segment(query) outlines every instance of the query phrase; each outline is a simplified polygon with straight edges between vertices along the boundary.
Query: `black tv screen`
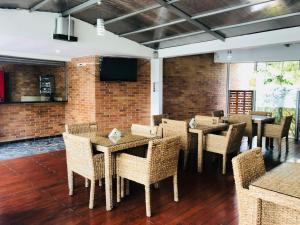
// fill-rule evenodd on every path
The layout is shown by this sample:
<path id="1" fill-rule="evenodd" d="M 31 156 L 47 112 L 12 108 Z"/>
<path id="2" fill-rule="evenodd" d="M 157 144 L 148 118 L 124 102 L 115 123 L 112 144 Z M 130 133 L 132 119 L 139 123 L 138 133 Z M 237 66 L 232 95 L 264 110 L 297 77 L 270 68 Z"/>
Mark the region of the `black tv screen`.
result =
<path id="1" fill-rule="evenodd" d="M 103 81 L 137 81 L 137 59 L 133 58 L 121 58 L 103 57 L 101 63 L 100 80 Z"/>

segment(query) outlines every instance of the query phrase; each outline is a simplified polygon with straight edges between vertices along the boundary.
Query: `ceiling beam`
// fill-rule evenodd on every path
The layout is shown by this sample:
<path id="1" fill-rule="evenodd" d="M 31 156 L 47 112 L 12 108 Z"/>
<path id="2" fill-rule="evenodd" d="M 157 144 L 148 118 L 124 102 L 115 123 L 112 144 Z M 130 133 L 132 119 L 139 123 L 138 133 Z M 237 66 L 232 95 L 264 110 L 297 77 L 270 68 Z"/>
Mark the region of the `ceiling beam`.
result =
<path id="1" fill-rule="evenodd" d="M 210 16 L 219 14 L 232 11 L 235 10 L 240 9 L 257 5 L 264 4 L 269 2 L 273 2 L 276 0 L 262 0 L 253 2 L 248 3 L 240 4 L 234 6 L 226 7 L 214 10 L 211 10 L 199 13 L 192 16 L 192 19 L 197 19 Z"/>
<path id="2" fill-rule="evenodd" d="M 297 13 L 291 13 L 277 16 L 261 19 L 247 22 L 235 24 L 231 25 L 215 27 L 211 29 L 215 31 L 221 30 L 233 28 L 249 25 L 254 24 L 270 21 L 280 19 L 282 19 L 295 16 L 300 16 L 300 12 L 295 12 Z"/>
<path id="3" fill-rule="evenodd" d="M 95 6 L 95 5 L 99 5 L 101 4 L 101 0 L 89 0 L 87 1 L 86 1 L 81 4 L 67 10 L 63 12 L 62 11 L 62 16 L 67 16 L 73 14 L 78 13 L 80 12 L 88 9 Z"/>
<path id="4" fill-rule="evenodd" d="M 122 15 L 122 16 L 111 19 L 104 22 L 104 24 L 108 24 L 112 23 L 128 18 L 145 12 L 156 9 L 162 7 L 160 4 L 153 4 L 153 5 L 136 11 L 128 14 Z M 177 2 L 180 0 L 171 0 L 166 3 L 168 4 L 172 4 Z"/>
<path id="5" fill-rule="evenodd" d="M 212 31 L 209 27 L 202 23 L 198 21 L 194 20 L 187 14 L 175 6 L 173 5 L 168 4 L 166 1 L 162 0 L 154 0 L 178 16 L 184 19 L 191 24 L 208 33 L 212 36 L 222 41 L 225 41 L 225 37 L 215 31 Z"/>
<path id="6" fill-rule="evenodd" d="M 185 21 L 185 19 L 178 19 L 165 23 L 158 25 L 148 27 L 141 29 L 136 30 L 126 33 L 118 35 L 122 37 L 126 36 L 133 35 L 131 34 L 141 33 L 143 32 L 152 30 L 164 27 L 169 26 L 180 23 Z"/>
<path id="7" fill-rule="evenodd" d="M 195 32 L 191 32 L 178 35 L 167 37 L 151 41 L 149 41 L 141 43 L 142 44 L 147 45 L 160 42 L 166 41 L 174 39 L 186 37 L 194 35 L 201 34 L 205 33 L 205 31 L 197 31 Z"/>
<path id="8" fill-rule="evenodd" d="M 270 21 L 280 19 L 286 18 L 294 16 L 300 16 L 300 12 L 295 12 L 297 13 L 293 13 L 277 16 L 271 17 L 263 19 L 256 20 L 247 22 L 241 23 L 225 26 L 221 26 L 213 28 L 210 30 L 217 31 L 233 28 L 249 25 L 254 24 Z M 167 37 L 168 39 L 166 40 L 170 40 L 185 37 L 190 36 L 195 34 L 195 32 L 193 32 L 189 33 L 183 34 Z M 160 42 L 165 41 L 166 38 L 161 38 L 163 39 L 158 39 L 146 42 L 140 43 L 146 45 Z"/>
<path id="9" fill-rule="evenodd" d="M 263 0 L 258 1 L 244 4 L 241 4 L 234 6 L 223 8 L 207 11 L 197 14 L 196 14 L 191 17 L 192 19 L 196 19 L 205 17 L 219 14 L 232 11 L 235 10 L 252 6 L 275 1 L 275 0 Z M 166 23 L 154 26 L 147 27 L 145 28 L 139 29 L 129 32 L 121 34 L 120 36 L 124 37 L 127 36 L 134 34 L 141 33 L 147 31 L 153 30 L 155 29 L 164 27 L 180 23 L 181 23 L 187 20 L 184 19 L 177 19 Z"/>
<path id="10" fill-rule="evenodd" d="M 234 51 L 238 49 L 248 49 L 260 47 L 264 46 L 281 45 L 289 43 L 300 43 L 300 27 L 289 28 L 269 31 L 234 37 L 227 38 L 225 42 L 220 42 L 219 40 L 215 40 L 203 42 L 189 44 L 180 46 L 166 48 L 158 50 L 159 58 L 163 58 L 176 57 L 190 55 L 203 54 L 221 51 L 225 51 L 230 50 Z"/>
<path id="11" fill-rule="evenodd" d="M 43 6 L 50 1 L 52 0 L 43 0 L 41 1 L 30 8 L 29 11 L 31 12 L 35 11 L 39 9 Z"/>

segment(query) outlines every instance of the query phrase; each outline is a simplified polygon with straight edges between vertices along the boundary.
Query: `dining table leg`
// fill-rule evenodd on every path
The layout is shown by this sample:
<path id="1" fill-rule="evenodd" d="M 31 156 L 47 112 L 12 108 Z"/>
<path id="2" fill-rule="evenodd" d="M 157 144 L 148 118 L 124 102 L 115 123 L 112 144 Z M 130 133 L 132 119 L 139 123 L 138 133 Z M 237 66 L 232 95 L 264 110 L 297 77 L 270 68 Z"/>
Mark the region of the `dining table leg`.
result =
<path id="1" fill-rule="evenodd" d="M 260 120 L 257 124 L 257 147 L 262 147 L 262 123 Z"/>
<path id="2" fill-rule="evenodd" d="M 203 133 L 201 130 L 198 134 L 198 158 L 197 162 L 198 160 L 197 165 L 198 163 L 197 169 L 200 174 L 202 172 L 203 162 Z"/>
<path id="3" fill-rule="evenodd" d="M 113 206 L 112 195 L 112 173 L 111 175 L 112 169 L 112 156 L 111 152 L 107 151 L 105 152 L 104 153 L 104 157 L 105 175 L 105 186 L 106 204 L 106 210 L 109 211 L 111 210 Z"/>

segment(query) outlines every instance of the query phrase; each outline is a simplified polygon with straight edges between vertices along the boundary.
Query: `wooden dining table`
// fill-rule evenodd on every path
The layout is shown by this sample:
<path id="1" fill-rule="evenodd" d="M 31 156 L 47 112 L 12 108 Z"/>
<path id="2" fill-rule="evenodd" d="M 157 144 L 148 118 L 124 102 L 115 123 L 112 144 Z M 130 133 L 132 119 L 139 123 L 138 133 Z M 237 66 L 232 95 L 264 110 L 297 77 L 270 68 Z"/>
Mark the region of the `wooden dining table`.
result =
<path id="1" fill-rule="evenodd" d="M 300 216 L 300 163 L 284 163 L 279 166 L 264 175 L 249 185 L 249 189 L 252 195 L 256 197 L 265 201 L 272 202 L 279 205 L 293 209 L 298 210 L 298 216 Z"/>
<path id="2" fill-rule="evenodd" d="M 204 137 L 206 134 L 225 130 L 228 126 L 228 124 L 224 123 L 216 123 L 218 124 L 213 124 L 205 125 L 199 124 L 194 128 L 189 128 L 189 132 L 192 133 L 197 134 L 198 136 L 198 151 L 197 166 L 197 170 L 199 173 L 202 172 L 203 158 L 203 143 Z"/>
<path id="3" fill-rule="evenodd" d="M 131 134 L 131 132 L 124 132 L 118 142 L 108 138 L 107 135 L 96 134 L 91 136 L 90 134 L 89 137 L 91 140 L 92 144 L 96 150 L 104 153 L 105 180 L 105 186 L 106 206 L 106 210 L 109 211 L 113 208 L 113 204 L 112 181 L 112 160 L 115 156 L 115 154 L 128 149 L 141 146 L 148 145 L 149 141 L 157 137 L 147 137 L 136 135 Z M 81 136 L 86 136 L 85 134 L 81 134 Z"/>
<path id="4" fill-rule="evenodd" d="M 257 124 L 257 147 L 261 147 L 262 145 L 263 125 L 266 123 L 274 123 L 275 121 L 275 117 L 266 116 L 256 115 L 252 115 L 252 122 L 255 124 Z M 223 121 L 228 121 L 228 117 L 222 117 Z"/>

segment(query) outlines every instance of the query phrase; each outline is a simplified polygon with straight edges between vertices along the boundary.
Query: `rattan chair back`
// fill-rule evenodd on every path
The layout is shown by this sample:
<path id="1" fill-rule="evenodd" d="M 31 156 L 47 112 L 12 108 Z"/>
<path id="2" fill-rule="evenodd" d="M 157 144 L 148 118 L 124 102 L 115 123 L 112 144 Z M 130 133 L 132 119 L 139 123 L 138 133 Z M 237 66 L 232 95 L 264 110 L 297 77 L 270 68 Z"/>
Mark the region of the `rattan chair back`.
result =
<path id="1" fill-rule="evenodd" d="M 291 125 L 292 119 L 294 117 L 290 116 L 287 116 L 283 117 L 283 118 L 281 122 L 282 129 L 282 133 L 281 136 L 283 137 L 288 136 L 289 130 Z"/>
<path id="2" fill-rule="evenodd" d="M 256 225 L 261 224 L 261 220 L 262 208 L 261 200 L 256 198 L 249 194 L 249 186 L 252 182 L 260 177 L 265 174 L 265 167 L 261 149 L 259 148 L 255 148 L 241 154 L 237 156 L 232 159 L 234 177 L 237 195 L 238 202 L 239 222 L 240 225 Z"/>
<path id="3" fill-rule="evenodd" d="M 246 123 L 245 133 L 243 133 L 247 136 L 252 136 L 253 130 L 252 117 L 251 115 L 243 114 L 230 114 L 228 120 L 228 122 L 229 124 L 244 123 L 242 122 Z"/>
<path id="4" fill-rule="evenodd" d="M 229 141 L 228 147 L 227 149 L 227 153 L 232 152 L 239 152 L 243 136 L 245 131 L 246 123 L 237 123 L 239 124 L 234 124 L 230 125 L 229 129 L 227 133 L 227 134 Z"/>
<path id="5" fill-rule="evenodd" d="M 166 119 L 162 119 L 163 135 L 164 139 L 166 137 L 170 137 L 179 136 L 180 138 L 180 149 L 185 150 L 189 150 L 190 142 L 190 140 L 188 130 L 188 125 L 187 121 L 183 121 Z"/>
<path id="6" fill-rule="evenodd" d="M 212 114 L 211 112 L 212 117 L 218 117 L 219 118 L 224 117 L 224 110 L 214 110 L 216 111 L 212 111 Z"/>
<path id="7" fill-rule="evenodd" d="M 179 153 L 180 147 L 179 148 L 180 141 L 180 137 L 176 136 L 174 137 L 169 137 L 161 139 L 153 140 L 149 142 L 147 157 L 148 168 L 150 176 L 150 183 L 157 182 L 170 176 L 177 174 L 177 169 Z"/>
<path id="8" fill-rule="evenodd" d="M 219 117 L 204 116 L 200 115 L 196 115 L 195 118 L 196 123 L 202 125 L 206 125 L 217 124 L 219 121 Z"/>
<path id="9" fill-rule="evenodd" d="M 162 119 L 164 118 L 168 119 L 169 118 L 168 114 L 161 114 L 159 115 L 153 115 L 152 118 L 152 125 L 157 126 L 162 123 Z"/>
<path id="10" fill-rule="evenodd" d="M 86 133 L 90 133 L 97 132 L 98 130 L 98 126 L 96 122 L 92 122 L 90 123 L 85 123 L 75 124 L 65 125 L 65 129 L 67 133 L 74 134 Z"/>
<path id="11" fill-rule="evenodd" d="M 272 113 L 271 112 L 257 111 L 249 111 L 250 116 L 251 115 L 266 116 L 272 116 Z"/>
<path id="12" fill-rule="evenodd" d="M 261 148 L 256 148 L 249 150 L 237 156 L 232 159 L 233 166 L 233 170 L 236 187 L 236 189 L 240 190 L 241 189 L 248 189 L 251 182 L 252 182 L 261 176 L 265 174 L 265 166 L 262 153 Z"/>
<path id="13" fill-rule="evenodd" d="M 151 126 L 136 124 L 132 124 L 131 129 L 131 133 L 134 135 L 138 135 L 148 137 L 153 137 L 157 136 L 158 132 L 158 126 Z"/>
<path id="14" fill-rule="evenodd" d="M 63 133 L 64 143 L 65 143 L 66 151 L 67 165 L 69 169 L 85 177 L 89 178 L 94 177 L 94 167 L 93 158 L 92 147 L 90 139 L 85 137 L 82 137 L 67 133 Z"/>

